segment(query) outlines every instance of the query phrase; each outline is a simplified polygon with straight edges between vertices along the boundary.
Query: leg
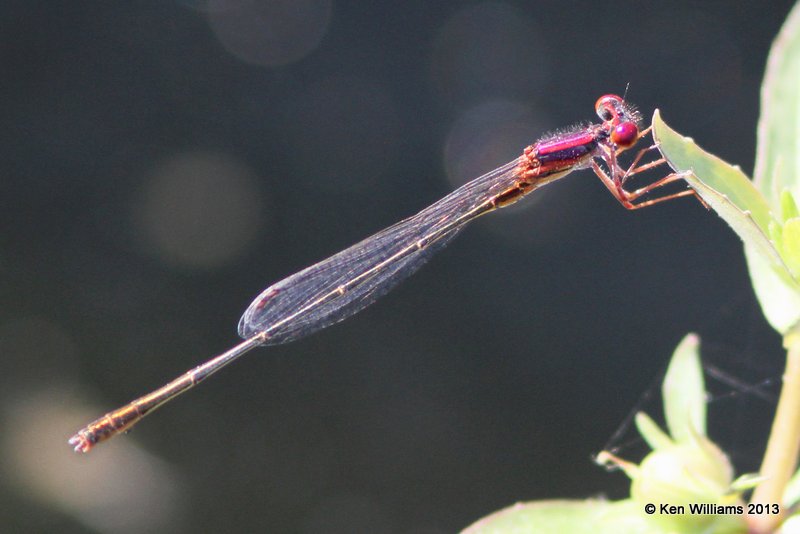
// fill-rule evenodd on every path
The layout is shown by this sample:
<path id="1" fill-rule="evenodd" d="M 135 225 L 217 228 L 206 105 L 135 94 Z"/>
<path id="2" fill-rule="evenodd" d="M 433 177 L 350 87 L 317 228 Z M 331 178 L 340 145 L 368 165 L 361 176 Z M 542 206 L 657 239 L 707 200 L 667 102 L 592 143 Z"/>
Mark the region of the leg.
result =
<path id="1" fill-rule="evenodd" d="M 695 196 L 703 205 L 707 207 L 706 203 L 701 199 L 693 189 L 689 189 L 680 192 L 660 197 L 635 204 L 631 204 L 630 207 L 623 204 L 623 206 L 630 210 L 634 210 L 651 206 L 659 203 L 677 198 Z M 679 176 L 680 179 L 682 176 Z"/>
<path id="2" fill-rule="evenodd" d="M 624 190 L 629 201 L 633 201 L 653 190 L 676 181 L 683 179 L 691 173 L 673 173 L 661 178 L 646 186 L 630 192 L 623 189 Z"/>
<path id="3" fill-rule="evenodd" d="M 592 168 L 596 174 L 607 188 L 623 207 L 629 210 L 634 210 L 654 205 L 666 201 L 681 197 L 694 196 L 707 208 L 709 208 L 693 189 L 686 190 L 633 204 L 636 200 L 658 188 L 685 178 L 689 173 L 673 173 L 635 191 L 629 192 L 622 187 L 622 178 L 627 173 L 621 173 L 616 161 L 616 157 L 612 156 L 608 162 L 612 175 L 618 179 L 613 179 L 596 161 L 592 161 Z"/>
<path id="4" fill-rule="evenodd" d="M 710 208 L 693 189 L 689 189 L 636 203 L 641 197 L 661 187 L 682 179 L 691 174 L 690 172 L 673 172 L 648 185 L 633 191 L 629 191 L 624 188 L 626 181 L 632 176 L 659 166 L 667 162 L 663 157 L 641 165 L 639 163 L 646 153 L 657 148 L 656 143 L 639 151 L 625 171 L 620 167 L 618 159 L 619 150 L 615 150 L 608 145 L 603 145 L 601 154 L 597 157 L 605 162 L 608 170 L 604 170 L 595 159 L 591 164 L 595 173 L 616 199 L 628 210 L 633 210 L 651 206 L 662 202 L 676 198 L 691 196 L 696 197 L 706 209 Z M 645 137 L 651 131 L 652 125 L 639 134 L 638 139 Z"/>
<path id="5" fill-rule="evenodd" d="M 629 177 L 666 163 L 666 159 L 662 157 L 658 159 L 639 166 L 635 166 L 640 158 L 638 154 L 634 162 L 623 175 L 621 179 L 621 183 L 625 183 Z M 644 149 L 639 153 L 643 155 L 646 151 L 656 148 L 656 144 L 646 149 Z"/>
<path id="6" fill-rule="evenodd" d="M 648 152 L 657 148 L 657 144 L 652 144 L 652 145 L 639 151 L 628 168 L 624 173 L 619 180 L 620 184 L 624 185 L 629 178 L 634 175 L 648 170 L 663 164 L 667 161 L 662 157 L 651 162 L 641 165 L 639 163 L 643 156 Z M 640 133 L 637 140 L 640 140 L 648 135 L 652 131 L 652 126 L 649 126 Z"/>
<path id="7" fill-rule="evenodd" d="M 663 157 L 639 166 L 639 162 L 644 155 L 651 150 L 657 149 L 657 145 L 654 144 L 639 151 L 626 171 L 625 171 L 620 179 L 620 182 L 623 186 L 629 178 L 634 175 L 648 170 L 666 163 L 666 160 Z"/>
<path id="8" fill-rule="evenodd" d="M 631 164 L 620 180 L 620 184 L 624 185 L 628 178 L 633 175 L 641 171 L 637 171 L 637 166 L 642 157 L 650 150 L 652 149 L 652 145 L 651 147 L 645 148 L 638 151 Z M 651 168 L 651 166 L 647 168 Z"/>

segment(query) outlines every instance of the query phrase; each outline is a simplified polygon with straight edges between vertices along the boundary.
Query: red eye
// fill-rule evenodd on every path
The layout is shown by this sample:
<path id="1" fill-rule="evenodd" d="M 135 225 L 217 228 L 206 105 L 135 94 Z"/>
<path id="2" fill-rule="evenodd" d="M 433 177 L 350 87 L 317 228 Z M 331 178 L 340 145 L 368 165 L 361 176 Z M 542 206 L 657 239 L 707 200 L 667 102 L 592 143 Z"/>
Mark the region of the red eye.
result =
<path id="1" fill-rule="evenodd" d="M 602 120 L 607 121 L 619 116 L 619 108 L 621 108 L 623 101 L 621 97 L 611 94 L 602 96 L 598 99 L 595 106 L 597 114 Z"/>
<path id="2" fill-rule="evenodd" d="M 634 145 L 638 139 L 639 133 L 638 127 L 634 123 L 628 122 L 623 122 L 614 127 L 611 134 L 611 139 L 614 144 L 621 148 L 628 148 Z"/>

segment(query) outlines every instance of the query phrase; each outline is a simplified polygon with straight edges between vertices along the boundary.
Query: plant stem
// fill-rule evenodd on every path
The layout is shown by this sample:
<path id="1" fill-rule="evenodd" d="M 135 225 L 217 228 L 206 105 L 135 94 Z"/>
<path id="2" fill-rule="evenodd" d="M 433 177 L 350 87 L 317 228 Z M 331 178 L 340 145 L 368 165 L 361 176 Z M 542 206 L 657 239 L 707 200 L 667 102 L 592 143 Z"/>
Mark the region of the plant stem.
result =
<path id="1" fill-rule="evenodd" d="M 800 333 L 792 332 L 785 337 L 785 345 L 787 349 L 787 359 L 782 388 L 760 473 L 766 480 L 757 487 L 750 502 L 765 504 L 779 504 L 783 515 L 783 494 L 787 484 L 796 469 L 800 450 Z M 756 514 L 747 516 L 751 532 L 764 533 L 773 531 L 784 517 L 781 515 Z"/>

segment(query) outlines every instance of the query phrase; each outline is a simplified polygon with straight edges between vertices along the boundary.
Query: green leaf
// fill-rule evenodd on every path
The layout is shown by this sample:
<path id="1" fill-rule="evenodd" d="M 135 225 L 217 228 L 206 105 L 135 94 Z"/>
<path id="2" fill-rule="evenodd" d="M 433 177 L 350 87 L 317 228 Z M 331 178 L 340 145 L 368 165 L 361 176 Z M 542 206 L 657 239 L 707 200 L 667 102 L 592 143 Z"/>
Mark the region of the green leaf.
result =
<path id="1" fill-rule="evenodd" d="M 702 199 L 724 219 L 745 242 L 752 242 L 763 255 L 773 261 L 778 266 L 783 266 L 779 255 L 769 240 L 769 225 L 773 219 L 766 201 L 740 168 L 727 163 L 697 146 L 691 138 L 681 136 L 667 125 L 656 110 L 652 120 L 654 140 L 672 168 L 677 172 L 690 172 L 686 179 L 690 186 L 698 192 Z"/>
<path id="2" fill-rule="evenodd" d="M 782 220 L 785 222 L 790 219 L 800 216 L 796 203 L 792 194 L 788 189 L 784 189 L 781 194 L 780 200 Z"/>
<path id="3" fill-rule="evenodd" d="M 797 88 L 800 77 L 800 2 L 792 10 L 772 46 L 768 59 L 766 73 L 762 87 L 761 112 L 758 127 L 758 138 L 754 176 L 755 184 L 767 199 L 770 205 L 776 208 L 780 205 L 782 191 L 789 190 L 796 199 L 800 193 L 800 143 L 798 139 L 800 132 L 800 93 Z"/>
<path id="4" fill-rule="evenodd" d="M 690 439 L 694 435 L 706 436 L 706 394 L 701 363 L 699 353 L 699 338 L 693 334 L 687 334 L 675 350 L 662 385 L 662 392 L 666 420 L 670 435 L 677 442 L 684 442 Z"/>
<path id="5" fill-rule="evenodd" d="M 695 176 L 688 176 L 687 181 L 718 214 L 741 235 L 739 227 L 743 225 L 755 225 L 753 229 L 743 229 L 744 233 L 759 230 L 765 239 L 769 233 L 768 229 L 769 223 L 772 219 L 770 208 L 765 199 L 739 167 L 731 165 L 698 147 L 691 138 L 682 136 L 667 126 L 661 117 L 658 109 L 653 116 L 653 136 L 661 152 L 676 172 L 691 171 Z M 766 248 L 772 248 L 767 241 Z"/>
<path id="6" fill-rule="evenodd" d="M 689 138 L 683 137 L 666 125 L 657 109 L 653 118 L 653 136 L 662 154 L 677 172 L 691 172 L 685 177 L 688 183 L 719 216 L 725 220 L 744 242 L 752 283 L 766 318 L 775 329 L 782 334 L 787 334 L 800 320 L 800 287 L 769 236 L 776 233 L 774 225 L 780 223 L 773 218 L 765 199 L 738 167 L 732 166 L 701 149 Z"/>
<path id="7" fill-rule="evenodd" d="M 746 473 L 735 479 L 731 484 L 730 490 L 733 492 L 738 493 L 751 490 L 767 478 L 757 473 Z"/>
<path id="8" fill-rule="evenodd" d="M 701 363 L 699 353 L 699 337 L 694 334 L 687 334 L 674 352 L 662 385 L 662 391 L 666 419 L 670 434 L 675 441 L 683 441 L 691 435 L 706 435 L 706 394 Z"/>
<path id="9" fill-rule="evenodd" d="M 745 254 L 752 284 L 766 319 L 776 331 L 785 336 L 794 329 L 800 320 L 800 291 L 795 283 L 777 273 L 774 264 L 768 261 L 757 249 L 745 242 Z"/>
<path id="10" fill-rule="evenodd" d="M 761 113 L 758 126 L 756 160 L 754 175 L 755 184 L 766 198 L 776 213 L 780 213 L 784 221 L 794 218 L 798 212 L 793 200 L 800 195 L 800 92 L 797 87 L 800 76 L 800 2 L 790 13 L 771 49 L 764 81 L 762 86 Z M 749 267 L 754 286 L 767 318 L 774 328 L 785 335 L 800 319 L 798 311 L 800 300 L 787 284 L 785 279 L 775 280 L 770 267 L 760 258 L 751 257 L 755 250 L 746 246 Z M 795 246 L 784 241 L 781 248 L 791 272 L 798 273 L 796 258 L 800 253 Z"/>
<path id="11" fill-rule="evenodd" d="M 781 234 L 781 249 L 782 255 L 789 269 L 795 274 L 800 273 L 800 218 L 796 217 L 785 221 Z"/>
<path id="12" fill-rule="evenodd" d="M 669 447 L 674 445 L 673 440 L 654 422 L 650 416 L 643 412 L 638 412 L 635 417 L 635 424 L 639 433 L 649 446 L 653 450 Z"/>

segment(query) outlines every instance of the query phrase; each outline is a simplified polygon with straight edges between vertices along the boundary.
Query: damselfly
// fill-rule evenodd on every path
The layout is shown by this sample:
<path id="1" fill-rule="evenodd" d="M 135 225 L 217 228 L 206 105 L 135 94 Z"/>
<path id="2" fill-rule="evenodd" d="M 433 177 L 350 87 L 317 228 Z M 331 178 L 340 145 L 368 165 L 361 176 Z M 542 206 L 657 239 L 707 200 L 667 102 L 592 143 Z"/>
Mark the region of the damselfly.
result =
<path id="1" fill-rule="evenodd" d="M 444 247 L 467 223 L 480 216 L 513 203 L 540 187 L 578 169 L 591 168 L 616 199 L 627 209 L 637 209 L 675 198 L 695 194 L 689 189 L 649 199 L 641 198 L 656 189 L 682 178 L 682 174 L 670 174 L 632 192 L 625 189 L 626 182 L 634 175 L 664 163 L 663 157 L 642 165 L 641 158 L 654 146 L 640 150 L 628 167 L 621 167 L 618 155 L 636 144 L 650 129 L 642 130 L 640 114 L 620 96 L 606 94 L 596 102 L 596 111 L 602 122 L 547 136 L 526 148 L 518 158 L 466 184 L 422 211 L 330 257 L 276 283 L 265 290 L 250 304 L 239 322 L 238 333 L 245 341 L 182 375 L 159 389 L 101 417 L 76 433 L 69 441 L 76 451 L 87 452 L 97 443 L 129 429 L 146 415 L 258 346 L 284 343 L 301 338 L 353 315 L 375 301 L 417 270 L 436 252 Z"/>

